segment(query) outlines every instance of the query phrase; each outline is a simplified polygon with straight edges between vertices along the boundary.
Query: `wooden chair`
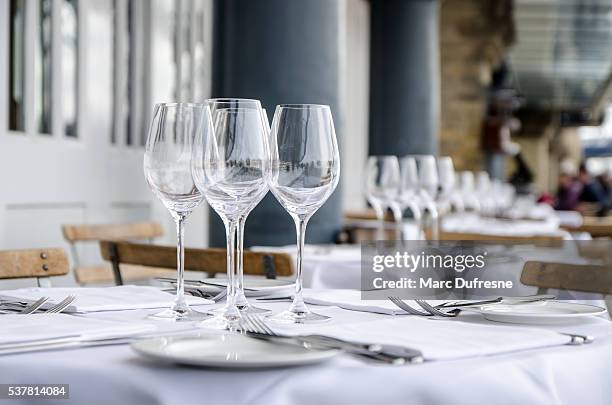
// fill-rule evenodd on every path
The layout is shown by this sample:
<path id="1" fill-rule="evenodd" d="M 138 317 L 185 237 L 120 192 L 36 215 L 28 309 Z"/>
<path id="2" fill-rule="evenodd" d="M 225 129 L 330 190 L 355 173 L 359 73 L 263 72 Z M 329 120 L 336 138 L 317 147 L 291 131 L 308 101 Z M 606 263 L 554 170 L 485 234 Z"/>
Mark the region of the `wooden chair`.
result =
<path id="1" fill-rule="evenodd" d="M 150 242 L 155 238 L 163 235 L 163 228 L 156 222 L 144 222 L 143 223 L 80 225 L 64 225 L 62 229 L 64 237 L 69 243 L 74 263 L 74 274 L 76 279 L 80 284 L 103 283 L 113 282 L 115 279 L 112 268 L 106 264 L 92 265 L 84 265 L 80 263 L 77 247 L 77 243 L 97 242 L 104 240 L 146 240 Z M 169 276 L 171 273 L 164 269 L 144 268 L 140 266 L 125 266 L 123 270 L 124 280 L 142 280 L 157 276 Z"/>
<path id="2" fill-rule="evenodd" d="M 102 257 L 111 262 L 116 283 L 119 285 L 123 283 L 123 265 L 135 265 L 159 268 L 172 269 L 174 277 L 176 273 L 176 247 L 113 241 L 100 241 L 100 248 Z M 293 274 L 293 267 L 290 255 L 283 253 L 252 252 L 246 251 L 244 255 L 244 274 L 257 275 L 273 278 L 280 276 L 289 276 Z M 213 248 L 205 249 L 185 248 L 185 270 L 205 272 L 209 274 L 226 273 L 226 250 Z"/>
<path id="3" fill-rule="evenodd" d="M 441 230 L 439 233 L 439 240 L 446 241 L 479 241 L 502 242 L 506 241 L 516 243 L 529 243 L 546 246 L 559 246 L 563 244 L 563 236 L 559 235 L 525 235 L 525 236 L 490 234 L 463 232 L 450 232 Z M 431 240 L 432 235 L 431 230 L 426 230 L 426 239 Z"/>
<path id="4" fill-rule="evenodd" d="M 522 284 L 538 287 L 538 294 L 545 294 L 548 289 L 568 290 L 572 291 L 596 293 L 603 294 L 608 309 L 608 313 L 612 316 L 612 299 L 609 298 L 612 294 L 612 266 L 608 265 L 591 265 L 529 261 L 524 264 L 520 280 Z"/>
<path id="5" fill-rule="evenodd" d="M 60 276 L 68 274 L 69 270 L 69 265 L 68 258 L 64 250 L 60 248 L 45 248 L 41 249 L 15 250 L 8 250 L 0 251 L 0 279 L 32 278 L 36 278 L 38 286 L 43 287 L 50 287 L 50 276 Z"/>
<path id="6" fill-rule="evenodd" d="M 612 294 L 612 266 L 607 265 L 603 266 L 597 265 L 574 264 L 532 261 L 529 261 L 524 264 L 520 279 L 523 284 L 538 287 L 543 294 L 547 289 L 559 289 L 584 292 L 600 293 L 606 295 Z"/>

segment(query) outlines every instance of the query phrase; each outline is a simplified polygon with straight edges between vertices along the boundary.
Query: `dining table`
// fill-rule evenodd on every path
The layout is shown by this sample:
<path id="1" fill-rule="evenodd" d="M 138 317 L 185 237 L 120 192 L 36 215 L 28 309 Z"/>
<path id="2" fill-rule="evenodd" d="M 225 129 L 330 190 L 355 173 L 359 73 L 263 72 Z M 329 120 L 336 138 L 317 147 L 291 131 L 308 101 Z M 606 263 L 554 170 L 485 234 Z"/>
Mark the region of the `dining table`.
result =
<path id="1" fill-rule="evenodd" d="M 57 402 L 63 404 L 147 404 L 182 405 L 210 403 L 229 404 L 400 404 L 541 404 L 609 404 L 612 397 L 612 386 L 609 381 L 612 370 L 612 323 L 605 318 L 593 317 L 569 327 L 573 332 L 594 336 L 595 342 L 578 346 L 559 345 L 487 355 L 461 357 L 418 364 L 392 365 L 366 361 L 360 358 L 342 354 L 319 364 L 295 367 L 250 369 L 196 368 L 156 362 L 138 355 L 128 344 L 41 351 L 0 356 L 0 384 L 69 384 L 69 398 Z M 154 313 L 154 309 L 103 311 L 74 315 L 136 324 L 146 322 L 154 324 L 158 331 L 169 335 L 181 333 L 213 334 L 222 332 L 204 329 L 193 323 L 176 323 L 145 320 L 146 315 Z M 331 317 L 330 325 L 341 324 L 359 325 L 382 319 L 400 323 L 408 317 L 342 309 L 336 306 L 312 306 L 317 312 Z M 451 319 L 428 319 L 421 322 L 422 326 L 406 333 L 417 335 L 429 326 L 439 326 L 438 322 L 448 323 L 453 327 L 472 323 L 498 329 L 501 324 L 488 321 L 475 313 Z M 261 301 L 255 304 L 277 312 L 285 309 L 289 303 Z M 30 399 L 0 400 L 0 403 L 15 404 L 43 403 Z M 559 326 L 540 327 L 554 330 Z"/>

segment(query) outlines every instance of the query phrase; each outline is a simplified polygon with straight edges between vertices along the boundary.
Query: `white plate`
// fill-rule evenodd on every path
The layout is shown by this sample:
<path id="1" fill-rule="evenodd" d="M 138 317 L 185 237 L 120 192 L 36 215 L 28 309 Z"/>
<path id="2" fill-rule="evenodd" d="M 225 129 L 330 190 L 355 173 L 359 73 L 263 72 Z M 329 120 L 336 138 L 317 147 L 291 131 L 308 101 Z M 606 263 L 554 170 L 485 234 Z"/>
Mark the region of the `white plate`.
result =
<path id="1" fill-rule="evenodd" d="M 245 291 L 245 295 L 248 297 L 260 297 L 275 294 L 282 294 L 286 293 L 289 295 L 293 293 L 295 288 L 295 283 L 289 280 L 275 279 L 270 279 L 254 277 L 253 278 L 245 277 L 244 281 Z M 197 287 L 204 288 L 221 289 L 226 288 L 226 278 L 218 277 L 220 278 L 203 279 L 202 281 L 208 284 Z"/>
<path id="2" fill-rule="evenodd" d="M 555 301 L 537 302 L 536 303 L 508 305 L 502 304 L 491 304 L 478 307 L 469 308 L 465 308 L 466 311 L 481 313 L 486 319 L 494 321 L 510 323 L 535 324 L 553 324 L 573 322 L 579 318 L 598 315 L 605 313 L 606 309 L 596 306 L 569 302 Z"/>
<path id="3" fill-rule="evenodd" d="M 276 343 L 255 339 L 236 334 L 225 334 L 193 337 L 176 336 L 138 341 L 131 344 L 132 349 L 146 357 L 167 363 L 204 367 L 219 368 L 265 368 L 303 365 L 321 362 L 330 359 L 341 352 L 334 350 L 308 350 L 297 345 Z"/>

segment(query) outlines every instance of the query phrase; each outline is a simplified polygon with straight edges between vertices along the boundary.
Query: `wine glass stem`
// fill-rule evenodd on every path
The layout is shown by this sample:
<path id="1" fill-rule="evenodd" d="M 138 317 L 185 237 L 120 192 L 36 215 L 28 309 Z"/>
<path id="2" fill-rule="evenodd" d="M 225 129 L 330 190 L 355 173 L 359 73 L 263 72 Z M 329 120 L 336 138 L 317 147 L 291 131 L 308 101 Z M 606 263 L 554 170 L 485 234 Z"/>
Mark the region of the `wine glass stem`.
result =
<path id="1" fill-rule="evenodd" d="M 184 292 L 184 223 L 186 216 L 182 214 L 177 214 L 175 218 L 177 233 L 177 287 L 175 304 L 175 308 L 187 308 Z"/>
<path id="2" fill-rule="evenodd" d="M 396 240 L 399 241 L 403 239 L 402 235 L 403 219 L 403 213 L 401 208 L 399 204 L 395 202 L 391 204 L 391 208 L 394 218 L 395 224 Z"/>
<path id="3" fill-rule="evenodd" d="M 236 241 L 237 245 L 236 247 L 237 251 L 236 258 L 237 275 L 236 286 L 236 305 L 247 305 L 246 299 L 244 296 L 244 286 L 243 253 L 244 231 L 246 217 L 242 217 L 238 219 L 237 226 L 237 236 Z"/>
<path id="4" fill-rule="evenodd" d="M 385 238 L 385 221 L 384 216 L 385 212 L 382 206 L 382 204 L 375 204 L 377 205 L 373 205 L 377 219 L 378 219 L 377 238 L 379 240 L 384 240 Z"/>
<path id="5" fill-rule="evenodd" d="M 297 267 L 296 272 L 295 295 L 291 310 L 294 312 L 308 312 L 303 299 L 303 275 L 302 271 L 303 267 L 303 252 L 305 241 L 305 233 L 308 219 L 296 218 L 295 220 L 297 239 Z"/>
<path id="6" fill-rule="evenodd" d="M 235 221 L 227 221 L 225 224 L 226 231 L 227 253 L 227 303 L 229 307 L 235 305 L 235 292 L 234 263 L 234 252 L 236 225 Z"/>
<path id="7" fill-rule="evenodd" d="M 421 209 L 416 201 L 409 201 L 408 205 L 412 213 L 416 227 L 416 240 L 420 240 L 421 238 L 422 232 L 424 231 L 422 221 Z"/>

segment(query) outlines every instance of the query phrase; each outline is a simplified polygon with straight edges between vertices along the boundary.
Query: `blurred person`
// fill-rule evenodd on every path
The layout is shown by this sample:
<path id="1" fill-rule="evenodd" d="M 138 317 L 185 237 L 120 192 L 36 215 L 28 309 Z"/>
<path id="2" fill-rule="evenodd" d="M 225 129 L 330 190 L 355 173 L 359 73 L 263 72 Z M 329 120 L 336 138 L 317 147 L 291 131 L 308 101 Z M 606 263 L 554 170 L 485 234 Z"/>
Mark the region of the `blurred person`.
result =
<path id="1" fill-rule="evenodd" d="M 596 176 L 595 175 L 595 180 L 600 184 L 605 194 L 608 198 L 608 201 L 612 203 L 612 183 L 611 185 L 612 180 L 610 177 L 610 173 L 604 171 L 604 172 Z"/>
<path id="2" fill-rule="evenodd" d="M 583 185 L 576 176 L 577 172 L 575 164 L 569 160 L 563 160 L 560 165 L 560 170 L 557 193 L 554 208 L 558 210 L 576 210 L 580 202 L 580 197 L 583 190 Z"/>
<path id="3" fill-rule="evenodd" d="M 593 178 L 587 169 L 584 162 L 580 165 L 578 177 L 583 187 L 580 197 L 580 203 L 578 210 L 584 213 L 590 211 L 590 207 L 593 207 L 595 215 L 600 216 L 606 215 L 608 210 L 610 207 L 610 200 L 604 189 L 598 181 Z"/>

